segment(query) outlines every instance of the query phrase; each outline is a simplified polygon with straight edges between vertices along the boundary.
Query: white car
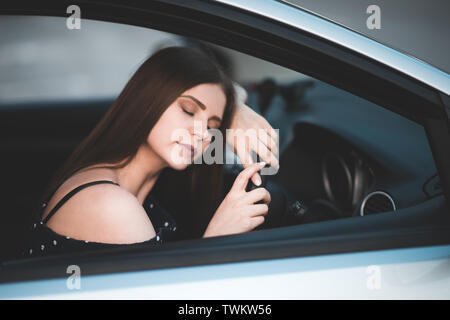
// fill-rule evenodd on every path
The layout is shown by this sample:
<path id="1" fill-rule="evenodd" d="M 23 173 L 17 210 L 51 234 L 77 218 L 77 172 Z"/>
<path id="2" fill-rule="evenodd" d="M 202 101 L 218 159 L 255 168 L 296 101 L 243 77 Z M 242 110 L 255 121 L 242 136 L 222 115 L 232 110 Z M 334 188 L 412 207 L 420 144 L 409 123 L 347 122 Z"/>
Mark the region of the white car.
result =
<path id="1" fill-rule="evenodd" d="M 175 1 L 80 1 L 75 9 L 66 10 L 72 4 L 64 1 L 8 1 L 0 7 L 0 23 L 7 21 L 13 26 L 8 32 L 18 38 L 2 37 L 0 51 L 0 83 L 3 88 L 0 101 L 0 145 L 3 163 L 0 284 L 0 299 L 128 299 L 450 299 L 450 75 L 428 64 L 324 19 L 278 1 L 263 0 Z M 49 176 L 107 109 L 122 84 L 108 68 L 116 66 L 123 79 L 145 54 L 141 43 L 152 32 L 153 42 L 210 43 L 233 68 L 234 76 L 248 91 L 248 104 L 263 115 L 280 133 L 280 171 L 266 183 L 272 197 L 268 222 L 263 227 L 245 234 L 200 239 L 187 232 L 174 241 L 146 247 L 112 249 L 35 258 L 16 256 L 23 239 L 25 224 Z M 75 65 L 80 61 L 98 61 L 81 71 L 68 68 L 67 78 L 55 75 L 62 68 Z M 81 12 L 81 29 L 69 25 L 76 9 Z M 244 311 L 221 306 L 218 310 L 203 309 L 198 312 L 228 313 Z M 274 311 L 264 303 L 252 312 L 266 314 Z M 226 169 L 232 180 L 240 166 L 232 166 Z M 107 33 L 111 29 L 110 37 L 94 37 L 100 29 Z M 179 212 L 177 224 L 182 230 L 184 212 Z M 15 70 L 23 71 L 29 81 L 23 81 Z M 36 20 L 46 27 L 32 29 Z M 99 78 L 86 76 L 97 69 Z M 188 306 L 178 312 L 190 313 Z M 95 51 L 103 59 L 89 55 Z M 23 55 L 14 54 L 19 46 Z M 106 51 L 109 42 L 116 45 Z M 14 39 L 24 40 L 14 46 Z"/>

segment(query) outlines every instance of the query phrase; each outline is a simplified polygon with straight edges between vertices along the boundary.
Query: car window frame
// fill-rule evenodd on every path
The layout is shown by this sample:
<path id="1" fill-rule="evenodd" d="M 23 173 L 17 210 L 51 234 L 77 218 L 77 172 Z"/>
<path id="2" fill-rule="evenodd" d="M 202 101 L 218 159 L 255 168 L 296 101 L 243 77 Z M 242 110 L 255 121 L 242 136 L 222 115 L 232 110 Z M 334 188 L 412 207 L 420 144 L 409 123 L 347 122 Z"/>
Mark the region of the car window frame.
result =
<path id="1" fill-rule="evenodd" d="M 428 134 L 435 159 L 445 159 L 446 155 L 442 150 L 448 141 L 448 132 L 445 141 L 436 142 L 436 138 L 444 134 L 447 126 L 438 92 L 414 79 L 357 53 L 322 39 L 251 14 L 213 3 L 172 1 L 152 3 L 139 8 L 87 1 L 80 4 L 85 5 L 86 17 L 96 20 L 129 24 L 189 36 L 230 48 L 277 64 L 308 75 L 380 105 L 424 126 Z M 445 244 L 450 243 L 450 233 L 447 226 L 430 225 L 419 227 L 413 224 L 400 227 L 405 221 L 399 220 L 397 229 L 355 233 L 344 239 L 339 233 L 327 236 L 299 238 L 284 238 L 276 235 L 276 230 L 261 230 L 253 233 L 206 239 L 185 240 L 181 242 L 163 244 L 157 248 L 109 249 L 92 252 L 9 261 L 1 264 L 0 282 L 32 280 L 67 276 L 64 269 L 69 261 L 76 261 L 83 269 L 85 274 L 97 274 L 221 263 L 350 252 Z M 16 5 L 3 7 L 0 13 L 15 14 L 42 14 L 65 17 L 66 2 L 47 2 L 32 5 L 26 10 Z M 417 208 L 431 208 L 446 209 L 446 199 L 437 197 Z M 364 84 L 356 88 L 348 88 L 348 82 L 359 77 L 374 85 L 364 89 Z M 334 221 L 334 226 L 342 232 L 346 227 L 347 221 Z M 377 221 L 382 225 L 383 215 L 365 218 L 365 222 Z M 348 72 L 345 79 L 338 81 L 332 75 Z M 301 230 L 299 226 L 284 227 L 283 232 Z M 437 168 L 441 171 L 445 164 L 436 160 Z M 412 103 L 405 109 L 403 98 Z M 313 58 L 306 56 L 312 53 L 317 53 Z M 331 65 L 333 69 L 327 72 L 326 67 Z M 207 24 L 209 32 L 202 32 Z"/>

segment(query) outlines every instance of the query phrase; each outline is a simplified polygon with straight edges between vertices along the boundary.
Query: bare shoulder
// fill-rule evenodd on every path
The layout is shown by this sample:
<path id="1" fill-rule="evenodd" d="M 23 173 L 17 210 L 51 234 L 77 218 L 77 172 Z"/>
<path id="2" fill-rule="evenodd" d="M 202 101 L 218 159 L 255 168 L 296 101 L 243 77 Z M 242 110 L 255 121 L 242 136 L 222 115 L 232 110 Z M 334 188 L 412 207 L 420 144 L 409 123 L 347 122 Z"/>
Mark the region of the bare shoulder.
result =
<path id="1" fill-rule="evenodd" d="M 51 229 L 58 233 L 75 239 L 84 240 L 95 242 L 121 244 L 142 242 L 151 239 L 156 234 L 151 222 L 145 210 L 136 198 L 126 190 L 116 185 L 108 183 L 103 183 L 89 186 L 77 192 L 61 207 L 57 211 L 47 224 Z"/>

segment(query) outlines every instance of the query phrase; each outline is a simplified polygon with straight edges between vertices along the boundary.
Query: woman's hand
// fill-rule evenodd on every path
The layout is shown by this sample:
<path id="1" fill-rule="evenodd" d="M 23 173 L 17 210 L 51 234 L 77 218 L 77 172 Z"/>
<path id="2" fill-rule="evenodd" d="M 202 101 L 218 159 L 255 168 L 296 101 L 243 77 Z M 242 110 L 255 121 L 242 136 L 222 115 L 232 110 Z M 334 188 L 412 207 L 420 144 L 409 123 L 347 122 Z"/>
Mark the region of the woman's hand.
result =
<path id="1" fill-rule="evenodd" d="M 277 133 L 271 126 L 266 119 L 257 113 L 245 104 L 247 98 L 247 94 L 244 88 L 235 83 L 236 98 L 236 111 L 230 127 L 227 131 L 227 135 L 226 140 L 234 152 L 239 158 L 244 168 L 249 166 L 254 163 L 250 153 L 252 149 L 264 161 L 274 168 L 279 168 L 278 155 L 278 137 Z M 259 174 L 255 173 L 252 177 L 252 180 L 255 185 L 260 185 L 261 181 Z M 255 136 L 247 135 L 249 129 L 255 133 Z M 241 128 L 241 131 L 236 131 Z"/>
<path id="2" fill-rule="evenodd" d="M 271 200 L 269 192 L 264 188 L 257 188 L 249 192 L 245 190 L 251 176 L 264 167 L 265 162 L 250 165 L 238 174 L 232 187 L 227 195 L 220 205 L 207 227 L 203 237 L 226 235 L 250 231 L 264 222 L 264 218 L 268 211 L 268 205 Z M 254 204 L 262 199 L 264 204 Z"/>

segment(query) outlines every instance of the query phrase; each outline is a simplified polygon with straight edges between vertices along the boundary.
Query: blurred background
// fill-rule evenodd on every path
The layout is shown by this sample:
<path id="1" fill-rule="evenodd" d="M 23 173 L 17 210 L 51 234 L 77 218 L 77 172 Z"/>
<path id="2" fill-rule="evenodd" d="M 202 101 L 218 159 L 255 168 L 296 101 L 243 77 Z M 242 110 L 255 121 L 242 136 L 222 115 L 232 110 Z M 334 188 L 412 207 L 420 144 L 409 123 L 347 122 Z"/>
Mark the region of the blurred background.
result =
<path id="1" fill-rule="evenodd" d="M 173 44 L 182 44 L 190 40 L 174 35 L 143 28 L 83 19 L 81 30 L 68 30 L 65 18 L 45 17 L 1 16 L 0 24 L 0 104 L 35 99 L 45 99 L 99 97 L 109 97 L 117 95 L 126 82 L 139 65 L 158 48 Z M 426 62 L 450 74 L 450 41 L 447 34 L 450 29 L 450 0 L 431 0 L 427 1 L 401 0 L 392 1 L 384 0 L 281 0 L 286 3 L 310 12 L 341 25 Z M 300 73 L 295 73 L 270 63 L 261 63 L 256 59 L 222 47 L 221 50 L 231 64 L 230 69 L 237 82 L 249 82 L 261 74 L 271 75 L 276 80 L 287 81 L 301 77 Z M 380 9 L 381 29 L 367 29 L 366 21 L 369 15 L 366 10 L 369 5 L 377 5 Z"/>
<path id="2" fill-rule="evenodd" d="M 81 30 L 69 30 L 66 26 L 66 19 L 59 17 L 44 17 L 2 16 L 0 20 L 0 30 L 13 30 L 13 32 L 0 32 L 0 104 L 30 101 L 66 98 L 107 98 L 116 97 L 137 68 L 147 57 L 160 48 L 171 45 L 183 45 L 192 40 L 171 34 L 149 29 L 119 24 L 82 19 Z M 299 74 L 270 63 L 261 64 L 259 60 L 221 47 L 222 56 L 230 63 L 230 71 L 238 82 L 247 82 L 264 73 L 280 80 L 291 80 Z"/>

